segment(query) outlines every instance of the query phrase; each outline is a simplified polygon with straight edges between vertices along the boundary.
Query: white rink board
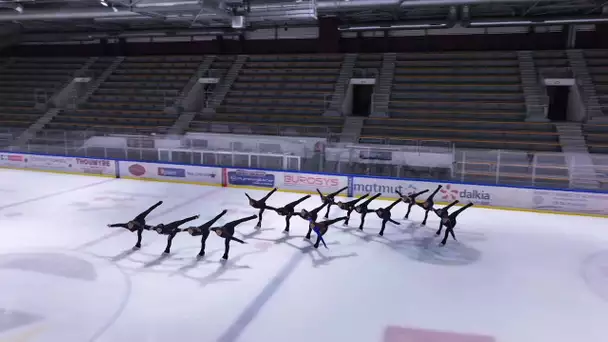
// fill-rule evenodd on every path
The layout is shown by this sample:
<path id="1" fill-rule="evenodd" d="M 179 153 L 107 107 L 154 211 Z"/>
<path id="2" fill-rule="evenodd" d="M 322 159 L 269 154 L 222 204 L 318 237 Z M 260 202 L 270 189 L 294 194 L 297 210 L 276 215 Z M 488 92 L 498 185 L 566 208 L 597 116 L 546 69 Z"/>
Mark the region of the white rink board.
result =
<path id="1" fill-rule="evenodd" d="M 189 165 L 179 165 L 155 163 L 141 162 L 119 161 L 119 174 L 121 178 L 142 179 L 181 182 L 202 183 L 200 184 L 222 185 L 222 169 L 214 167 L 195 166 Z"/>
<path id="2" fill-rule="evenodd" d="M 269 188 L 276 187 L 283 190 L 310 192 L 316 192 L 316 188 L 325 193 L 337 191 L 348 186 L 348 176 L 313 174 L 294 172 L 286 172 L 227 168 L 225 172 L 225 182 L 228 187 L 233 186 L 247 186 Z M 340 193 L 346 196 L 347 188 Z"/>
<path id="3" fill-rule="evenodd" d="M 48 156 L 30 154 L 10 153 L 0 153 L 0 166 L 11 168 L 19 168 L 48 171 L 79 173 L 97 175 L 116 176 L 116 162 L 112 160 L 88 158 L 74 157 Z"/>

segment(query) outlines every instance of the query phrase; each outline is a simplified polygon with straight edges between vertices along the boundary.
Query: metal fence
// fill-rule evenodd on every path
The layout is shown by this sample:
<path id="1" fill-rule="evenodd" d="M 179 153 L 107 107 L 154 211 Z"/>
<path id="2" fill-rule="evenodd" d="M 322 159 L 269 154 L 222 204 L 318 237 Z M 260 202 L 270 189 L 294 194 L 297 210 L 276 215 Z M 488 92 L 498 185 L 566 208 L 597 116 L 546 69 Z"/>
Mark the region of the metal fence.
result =
<path id="1" fill-rule="evenodd" d="M 45 130 L 27 144 L 20 146 L 4 145 L 4 150 L 17 152 L 147 161 L 167 161 L 192 164 L 279 169 L 348 174 L 356 174 L 416 179 L 431 179 L 445 181 L 472 182 L 482 184 L 542 187 L 547 188 L 575 188 L 581 183 L 594 184 L 597 189 L 608 189 L 608 155 L 551 153 L 500 150 L 460 149 L 447 142 L 413 140 L 405 145 L 368 145 L 332 143 L 320 138 L 320 143 L 310 146 L 303 142 L 297 153 L 287 151 L 280 142 L 284 137 L 268 137 L 275 140 L 273 144 L 244 142 L 239 136 L 225 135 L 234 140 L 228 148 L 214 149 L 183 136 L 170 136 L 157 133 L 130 135 L 115 132 L 83 131 L 49 131 Z M 99 136 L 114 137 L 114 143 L 91 143 Z M 11 131 L 5 130 L 0 135 L 11 135 Z"/>

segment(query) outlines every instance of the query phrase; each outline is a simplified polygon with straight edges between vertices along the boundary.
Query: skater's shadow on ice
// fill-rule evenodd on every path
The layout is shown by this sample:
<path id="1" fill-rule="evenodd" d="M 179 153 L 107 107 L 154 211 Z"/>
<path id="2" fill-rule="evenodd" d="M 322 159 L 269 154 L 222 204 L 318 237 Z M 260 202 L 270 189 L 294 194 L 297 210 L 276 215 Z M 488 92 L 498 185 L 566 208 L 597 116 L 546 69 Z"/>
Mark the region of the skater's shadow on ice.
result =
<path id="1" fill-rule="evenodd" d="M 358 256 L 358 253 L 353 253 L 334 255 L 327 255 L 320 250 L 326 248 L 322 245 L 318 248 L 314 248 L 312 241 L 301 235 L 290 235 L 285 232 L 282 237 L 273 239 L 269 238 L 253 238 L 253 239 L 272 243 L 273 244 L 283 244 L 291 247 L 297 250 L 301 253 L 308 255 L 311 258 L 312 266 L 315 267 L 325 266 L 335 260 Z M 311 244 L 304 246 L 299 246 L 289 241 L 294 239 L 300 239 Z M 332 246 L 339 245 L 339 242 L 327 242 L 327 246 Z M 329 250 L 327 252 L 331 253 L 333 251 Z"/>
<path id="2" fill-rule="evenodd" d="M 450 238 L 445 246 L 440 246 L 441 238 L 432 233 L 425 232 L 419 236 L 412 236 L 401 240 L 379 239 L 376 241 L 381 243 L 401 254 L 402 254 L 413 260 L 436 265 L 453 266 L 463 266 L 472 264 L 476 262 L 480 259 L 481 255 L 480 251 L 459 241 L 455 241 Z"/>
<path id="3" fill-rule="evenodd" d="M 154 259 L 147 262 L 143 264 L 142 268 L 147 269 L 147 268 L 151 268 L 159 265 L 165 260 L 171 257 L 171 255 L 169 254 L 161 254 L 161 255 Z"/>
<path id="4" fill-rule="evenodd" d="M 196 282 L 202 287 L 221 282 L 232 282 L 239 281 L 239 278 L 222 278 L 227 272 L 232 271 L 248 269 L 252 269 L 249 265 L 239 264 L 237 263 L 247 256 L 263 252 L 263 250 L 256 250 L 254 251 L 246 252 L 226 260 L 215 261 L 201 260 L 194 261 L 194 266 L 188 265 L 180 269 L 175 274 Z M 197 267 L 201 264 L 212 265 L 217 265 L 211 273 L 206 273 L 207 269 L 201 267 Z M 196 271 L 203 273 L 202 275 L 194 274 L 189 274 L 190 270 L 194 273 Z M 213 251 L 209 254 L 213 254 L 218 251 Z"/>

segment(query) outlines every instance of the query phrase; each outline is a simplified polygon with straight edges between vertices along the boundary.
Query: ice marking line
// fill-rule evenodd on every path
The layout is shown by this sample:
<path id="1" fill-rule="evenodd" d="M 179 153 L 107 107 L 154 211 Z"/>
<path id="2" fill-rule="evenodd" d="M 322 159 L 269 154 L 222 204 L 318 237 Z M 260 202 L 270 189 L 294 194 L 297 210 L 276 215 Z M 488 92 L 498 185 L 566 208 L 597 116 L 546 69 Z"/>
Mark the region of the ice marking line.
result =
<path id="1" fill-rule="evenodd" d="M 299 263 L 304 259 L 307 252 L 298 251 L 297 253 L 293 255 L 287 264 L 282 267 L 280 271 L 276 274 L 256 297 L 245 309 L 239 316 L 217 340 L 219 342 L 235 342 L 259 313 L 263 307 L 273 296 L 284 282 L 293 272 Z"/>
<path id="2" fill-rule="evenodd" d="M 37 201 L 42 200 L 72 192 L 89 188 L 106 183 L 111 182 L 116 180 L 114 179 L 107 179 L 102 181 L 82 186 L 70 189 L 64 190 L 33 198 L 24 200 L 10 204 L 0 206 L 0 210 L 2 210 L 25 204 L 31 203 Z"/>
<path id="3" fill-rule="evenodd" d="M 189 199 L 164 210 L 156 212 L 152 212 L 149 218 L 154 218 L 168 213 L 176 209 L 181 207 L 186 206 L 193 204 L 193 202 L 214 194 L 225 189 L 223 188 L 217 188 L 217 189 L 206 192 Z M 117 229 L 110 233 L 76 247 L 72 250 L 76 251 L 96 245 L 96 244 L 113 237 L 125 233 L 125 229 Z"/>

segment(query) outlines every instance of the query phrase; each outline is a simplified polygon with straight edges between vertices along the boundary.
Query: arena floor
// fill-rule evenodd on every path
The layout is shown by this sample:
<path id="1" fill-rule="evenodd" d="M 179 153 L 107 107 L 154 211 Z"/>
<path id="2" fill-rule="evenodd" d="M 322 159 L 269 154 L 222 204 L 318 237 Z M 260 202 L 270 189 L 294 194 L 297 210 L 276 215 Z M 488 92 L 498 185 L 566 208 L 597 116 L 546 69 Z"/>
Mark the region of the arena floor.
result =
<path id="1" fill-rule="evenodd" d="M 248 245 L 232 244 L 230 261 L 220 263 L 224 242 L 213 235 L 209 237 L 206 258 L 196 261 L 200 240 L 185 233 L 174 238 L 172 255 L 163 259 L 165 237 L 145 231 L 142 250 L 132 251 L 136 236 L 125 230 L 106 228 L 107 223 L 125 222 L 160 199 L 165 202 L 148 217 L 151 225 L 201 213 L 201 222 L 228 208 L 224 221 L 255 213 L 248 205 L 243 190 L 5 170 L 0 172 L 0 341 L 75 342 L 99 341 L 116 342 L 150 341 L 291 342 L 540 342 L 605 342 L 608 311 L 608 220 L 596 218 L 513 212 L 472 208 L 461 214 L 456 232 L 459 243 L 449 239 L 447 247 L 440 247 L 434 235 L 438 222 L 433 214 L 427 228 L 418 226 L 423 214 L 415 207 L 413 215 L 399 226 L 389 225 L 383 238 L 378 236 L 379 219 L 369 214 L 366 232 L 356 231 L 360 219 L 354 213 L 350 228 L 336 225 L 325 235 L 330 249 L 313 250 L 303 238 L 307 223 L 294 217 L 290 236 L 282 233 L 284 219 L 271 212 L 265 214 L 263 230 L 254 230 L 255 220 L 236 228 Z M 267 203 L 278 206 L 301 195 L 277 193 Z M 321 202 L 315 196 L 299 207 L 312 208 Z M 399 204 L 393 212 L 398 219 L 404 216 L 405 205 Z M 262 191 L 247 191 L 254 197 L 262 197 Z M 331 216 L 341 215 L 339 208 L 333 207 Z"/>

